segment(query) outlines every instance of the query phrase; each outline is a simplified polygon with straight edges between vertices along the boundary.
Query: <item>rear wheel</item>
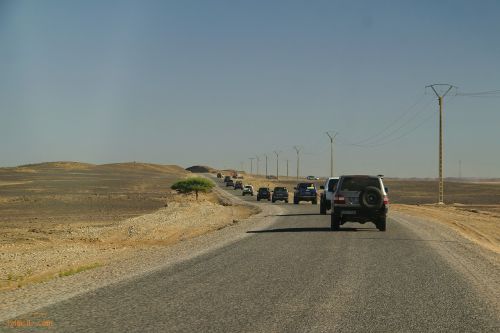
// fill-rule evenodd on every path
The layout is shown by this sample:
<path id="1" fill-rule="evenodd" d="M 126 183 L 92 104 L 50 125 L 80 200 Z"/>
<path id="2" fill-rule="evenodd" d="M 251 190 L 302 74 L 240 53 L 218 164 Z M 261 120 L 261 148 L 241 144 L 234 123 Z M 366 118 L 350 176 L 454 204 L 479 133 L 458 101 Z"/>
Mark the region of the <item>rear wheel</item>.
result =
<path id="1" fill-rule="evenodd" d="M 322 199 L 320 199 L 320 214 L 325 215 L 326 215 L 326 205 L 324 200 Z"/>
<path id="2" fill-rule="evenodd" d="M 257 197 L 257 201 L 260 201 L 260 199 L 261 198 Z"/>
<path id="3" fill-rule="evenodd" d="M 294 198 L 294 204 L 299 204 L 299 200 L 296 198 Z"/>
<path id="4" fill-rule="evenodd" d="M 332 212 L 331 217 L 331 229 L 332 231 L 336 231 L 340 230 L 340 217 L 339 215 Z"/>
<path id="5" fill-rule="evenodd" d="M 286 203 L 290 202 L 287 200 L 289 199 L 285 200 L 285 204 Z"/>
<path id="6" fill-rule="evenodd" d="M 379 218 L 377 223 L 377 227 L 379 230 L 380 231 L 386 231 L 386 217 L 383 217 Z"/>

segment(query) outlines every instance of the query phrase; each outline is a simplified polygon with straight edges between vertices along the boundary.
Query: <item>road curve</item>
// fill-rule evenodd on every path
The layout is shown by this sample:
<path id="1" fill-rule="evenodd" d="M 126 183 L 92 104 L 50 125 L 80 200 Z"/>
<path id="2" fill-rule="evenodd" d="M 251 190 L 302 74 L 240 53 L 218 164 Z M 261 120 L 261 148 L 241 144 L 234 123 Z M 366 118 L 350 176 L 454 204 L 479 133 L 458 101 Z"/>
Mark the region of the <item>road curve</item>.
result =
<path id="1" fill-rule="evenodd" d="M 426 238 L 407 222 L 397 218 L 389 218 L 387 232 L 378 232 L 372 224 L 346 224 L 341 232 L 330 232 L 330 215 L 318 215 L 319 207 L 308 204 L 283 205 L 283 213 L 273 223 L 262 228 L 245 230 L 250 236 L 216 250 L 146 275 L 96 290 L 41 309 L 53 322 L 52 330 L 71 332 L 327 332 L 498 332 L 500 328 L 497 304 L 486 289 L 497 290 L 499 285 L 481 287 L 481 283 L 473 283 L 474 279 L 445 253 L 457 251 L 465 246 L 469 249 L 474 246 L 464 240 L 438 235 Z M 488 282 L 497 283 L 498 266 L 482 266 Z M 255 200 L 254 196 L 244 200 Z"/>

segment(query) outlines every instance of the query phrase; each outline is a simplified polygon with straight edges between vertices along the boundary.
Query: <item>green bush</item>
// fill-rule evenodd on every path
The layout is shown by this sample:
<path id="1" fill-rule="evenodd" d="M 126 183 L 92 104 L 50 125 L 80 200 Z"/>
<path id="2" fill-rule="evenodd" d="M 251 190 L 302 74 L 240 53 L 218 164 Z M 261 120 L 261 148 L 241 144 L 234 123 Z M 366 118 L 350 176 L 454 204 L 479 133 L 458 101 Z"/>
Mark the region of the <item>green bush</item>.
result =
<path id="1" fill-rule="evenodd" d="M 172 189 L 184 194 L 195 192 L 197 201 L 198 199 L 198 192 L 210 192 L 215 185 L 213 182 L 205 178 L 199 177 L 192 177 L 182 180 L 178 181 L 171 186 Z"/>

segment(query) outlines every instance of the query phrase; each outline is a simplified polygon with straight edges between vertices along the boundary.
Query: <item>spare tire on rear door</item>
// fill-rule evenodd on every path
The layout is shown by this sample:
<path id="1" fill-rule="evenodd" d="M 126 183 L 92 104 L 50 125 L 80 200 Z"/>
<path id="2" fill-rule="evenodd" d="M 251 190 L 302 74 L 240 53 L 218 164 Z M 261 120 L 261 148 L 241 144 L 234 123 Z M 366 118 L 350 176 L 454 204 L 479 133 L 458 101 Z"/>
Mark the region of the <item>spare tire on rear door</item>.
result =
<path id="1" fill-rule="evenodd" d="M 368 186 L 361 192 L 359 197 L 359 201 L 361 205 L 362 206 L 369 209 L 378 209 L 382 207 L 383 203 L 383 196 L 381 191 L 377 188 L 372 186 Z"/>

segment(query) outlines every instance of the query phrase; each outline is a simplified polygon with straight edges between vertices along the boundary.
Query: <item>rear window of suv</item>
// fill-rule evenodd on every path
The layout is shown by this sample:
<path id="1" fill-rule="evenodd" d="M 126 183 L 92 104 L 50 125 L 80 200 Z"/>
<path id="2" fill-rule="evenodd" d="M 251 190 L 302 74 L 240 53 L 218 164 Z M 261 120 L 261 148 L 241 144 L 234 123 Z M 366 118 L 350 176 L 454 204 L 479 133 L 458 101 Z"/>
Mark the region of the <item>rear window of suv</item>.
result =
<path id="1" fill-rule="evenodd" d="M 338 179 L 333 179 L 329 181 L 328 186 L 328 191 L 333 192 L 335 187 L 336 187 L 337 182 L 338 184 Z"/>
<path id="2" fill-rule="evenodd" d="M 342 182 L 340 191 L 361 191 L 368 186 L 372 186 L 375 187 L 380 188 L 380 183 L 378 178 L 366 177 L 345 177 Z"/>
<path id="3" fill-rule="evenodd" d="M 273 190 L 276 192 L 285 192 L 288 190 L 284 187 L 277 187 Z"/>
<path id="4" fill-rule="evenodd" d="M 315 189 L 315 187 L 314 183 L 300 183 L 298 186 L 298 188 L 303 189 Z"/>

